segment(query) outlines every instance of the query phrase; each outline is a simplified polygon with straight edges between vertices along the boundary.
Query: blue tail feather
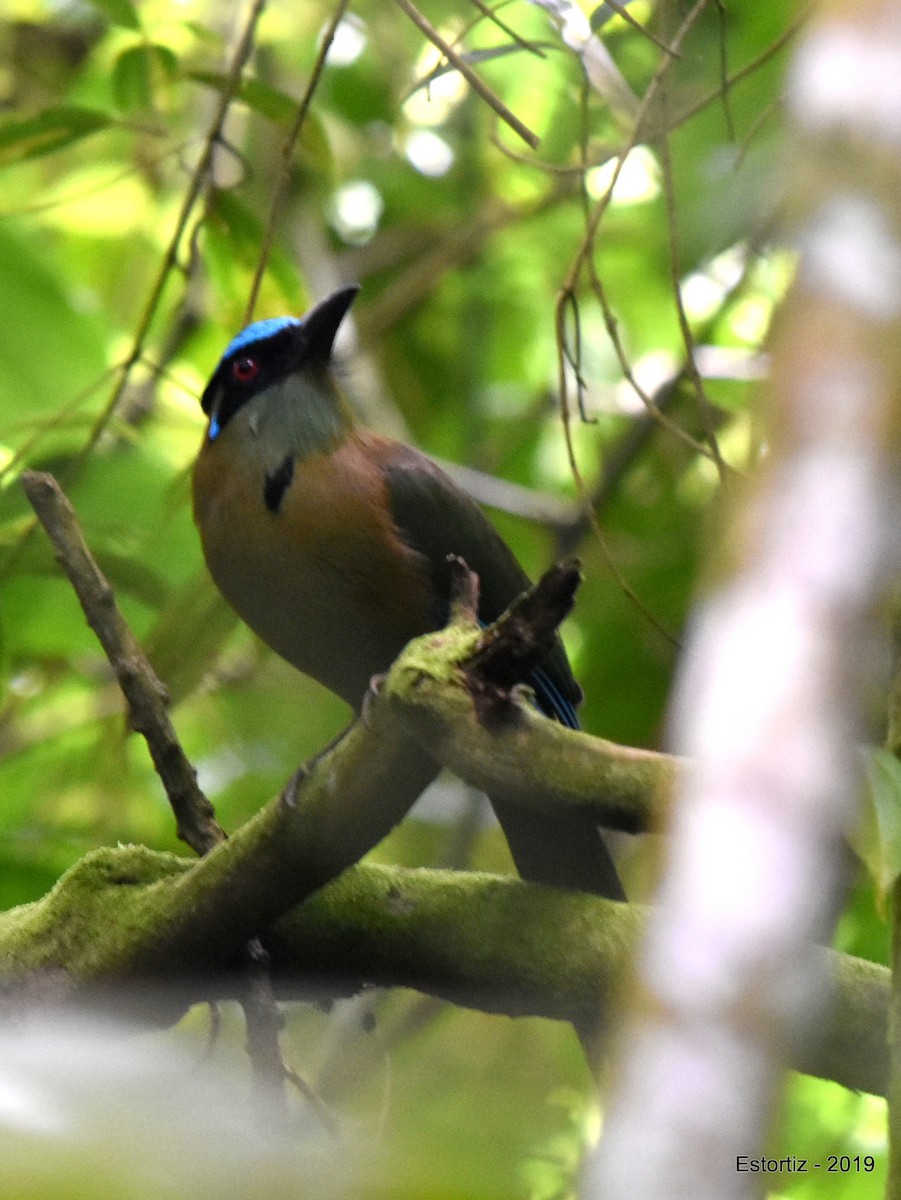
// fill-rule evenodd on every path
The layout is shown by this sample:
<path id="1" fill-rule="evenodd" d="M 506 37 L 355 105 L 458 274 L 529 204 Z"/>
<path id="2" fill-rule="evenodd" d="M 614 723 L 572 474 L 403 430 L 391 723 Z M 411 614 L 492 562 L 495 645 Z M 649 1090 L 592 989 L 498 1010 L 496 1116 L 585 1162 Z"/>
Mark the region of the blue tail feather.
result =
<path id="1" fill-rule="evenodd" d="M 576 711 L 572 703 L 566 698 L 544 669 L 538 668 L 529 676 L 529 682 L 535 691 L 538 705 L 545 714 L 555 719 L 568 728 L 579 729 L 580 725 Z"/>

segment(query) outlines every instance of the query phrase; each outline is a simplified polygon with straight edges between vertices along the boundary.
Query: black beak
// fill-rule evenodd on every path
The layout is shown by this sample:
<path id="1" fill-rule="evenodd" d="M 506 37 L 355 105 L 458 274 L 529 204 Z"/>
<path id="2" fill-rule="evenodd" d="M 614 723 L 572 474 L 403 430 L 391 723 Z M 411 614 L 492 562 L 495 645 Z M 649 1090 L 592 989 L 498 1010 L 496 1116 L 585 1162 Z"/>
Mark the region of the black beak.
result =
<path id="1" fill-rule="evenodd" d="M 352 303 L 361 289 L 359 284 L 351 284 L 333 293 L 308 312 L 302 320 L 301 331 L 302 356 L 305 361 L 312 362 L 327 363 L 331 356 L 333 343 L 341 323 Z"/>

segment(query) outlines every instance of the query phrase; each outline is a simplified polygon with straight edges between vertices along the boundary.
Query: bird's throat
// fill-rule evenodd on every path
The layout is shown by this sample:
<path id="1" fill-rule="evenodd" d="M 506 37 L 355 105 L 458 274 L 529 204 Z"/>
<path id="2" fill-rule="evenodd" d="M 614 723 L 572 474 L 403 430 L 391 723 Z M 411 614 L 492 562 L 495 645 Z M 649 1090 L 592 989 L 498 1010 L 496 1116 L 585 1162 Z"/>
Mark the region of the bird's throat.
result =
<path id="1" fill-rule="evenodd" d="M 328 452 L 344 440 L 354 425 L 353 415 L 328 372 L 324 370 L 316 373 L 307 372 L 287 377 L 252 399 L 235 417 L 235 434 L 243 442 L 245 449 L 269 467 L 291 456 L 300 461 Z"/>

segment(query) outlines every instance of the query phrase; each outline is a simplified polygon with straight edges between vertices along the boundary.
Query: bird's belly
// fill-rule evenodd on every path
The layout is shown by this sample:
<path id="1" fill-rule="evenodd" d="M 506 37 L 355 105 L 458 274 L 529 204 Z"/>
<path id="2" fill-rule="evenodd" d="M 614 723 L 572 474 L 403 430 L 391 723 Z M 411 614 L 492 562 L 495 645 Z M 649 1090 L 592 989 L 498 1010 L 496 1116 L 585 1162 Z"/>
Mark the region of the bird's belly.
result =
<path id="1" fill-rule="evenodd" d="M 286 562 L 268 555 L 264 561 L 232 563 L 214 554 L 208 560 L 210 571 L 221 592 L 238 614 L 266 644 L 304 673 L 312 677 L 359 708 L 372 675 L 387 669 L 406 641 L 402 631 L 393 637 L 384 628 L 384 622 L 372 604 L 362 604 L 352 596 L 341 574 L 301 554 Z M 425 630 L 410 628 L 410 637 Z"/>
<path id="2" fill-rule="evenodd" d="M 268 512 L 259 500 L 260 488 L 251 483 L 246 489 L 234 475 L 230 485 L 195 509 L 206 561 L 215 583 L 233 609 L 267 645 L 298 668 L 359 709 L 372 676 L 386 670 L 408 640 L 434 627 L 434 610 L 418 555 L 397 541 L 393 529 L 370 523 L 371 507 L 345 512 L 341 521 L 319 521 L 313 502 L 314 488 L 295 489 L 292 505 L 277 513 Z"/>

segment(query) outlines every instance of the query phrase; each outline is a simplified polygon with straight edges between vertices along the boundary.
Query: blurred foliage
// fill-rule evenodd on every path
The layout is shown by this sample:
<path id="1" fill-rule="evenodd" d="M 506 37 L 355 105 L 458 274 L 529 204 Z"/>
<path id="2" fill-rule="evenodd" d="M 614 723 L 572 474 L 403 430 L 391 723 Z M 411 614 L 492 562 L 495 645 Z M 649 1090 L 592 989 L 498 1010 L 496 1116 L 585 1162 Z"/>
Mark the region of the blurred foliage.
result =
<path id="1" fill-rule="evenodd" d="M 444 459 L 478 469 L 502 531 L 533 574 L 559 554 L 579 554 L 586 580 L 565 636 L 586 695 L 586 728 L 640 746 L 660 743 L 666 695 L 709 532 L 720 521 L 725 481 L 752 468 L 763 443 L 753 396 L 770 319 L 791 274 L 791 256 L 770 242 L 784 151 L 780 98 L 796 6 L 631 4 L 628 12 L 666 43 L 681 38 L 673 57 L 604 5 L 591 15 L 610 57 L 617 99 L 585 71 L 549 14 L 566 15 L 566 4 L 501 3 L 496 23 L 468 0 L 423 3 L 422 10 L 540 142 L 534 151 L 452 71 L 396 5 L 360 0 L 343 16 L 281 189 L 282 147 L 335 6 L 274 0 L 263 11 L 206 178 L 197 176 L 213 115 L 227 88 L 227 63 L 250 11 L 239 3 L 7 0 L 0 28 L 0 603 L 0 904 L 37 898 L 87 848 L 121 839 L 177 849 L 172 821 L 142 745 L 128 734 L 107 669 L 16 483 L 26 465 L 55 471 L 75 504 L 89 542 L 175 698 L 175 723 L 226 828 L 240 823 L 347 720 L 345 706 L 265 652 L 227 613 L 206 579 L 189 509 L 188 473 L 203 427 L 197 398 L 226 341 L 241 324 L 275 197 L 275 236 L 255 315 L 298 312 L 342 280 L 363 283 L 348 382 L 367 421 Z M 590 1089 L 569 1030 L 448 1011 L 400 994 L 376 1006 L 397 1047 L 382 1057 L 392 1085 L 352 1073 L 338 1103 L 391 1134 L 405 1173 L 390 1195 L 563 1197 L 594 1120 Z M 806 1079 L 792 1084 L 782 1154 L 876 1145 L 871 1106 Z M 461 841 L 449 826 L 411 820 L 377 853 L 412 863 L 461 857 Z M 844 945 L 875 953 L 883 942 L 870 890 L 861 886 L 840 930 Z M 299 1060 L 335 1031 L 324 1017 L 296 1015 L 291 1026 Z M 634 148 L 624 133 L 630 92 L 648 100 L 646 133 Z M 504 870 L 504 851 L 490 830 L 470 849 L 476 863 Z M 810 1179 L 779 1179 L 779 1194 L 803 1196 Z M 877 1195 L 873 1176 L 854 1177 L 854 1196 Z M 562 295 L 565 341 L 559 346 L 554 306 Z M 497 479 L 528 489 L 511 499 Z"/>

